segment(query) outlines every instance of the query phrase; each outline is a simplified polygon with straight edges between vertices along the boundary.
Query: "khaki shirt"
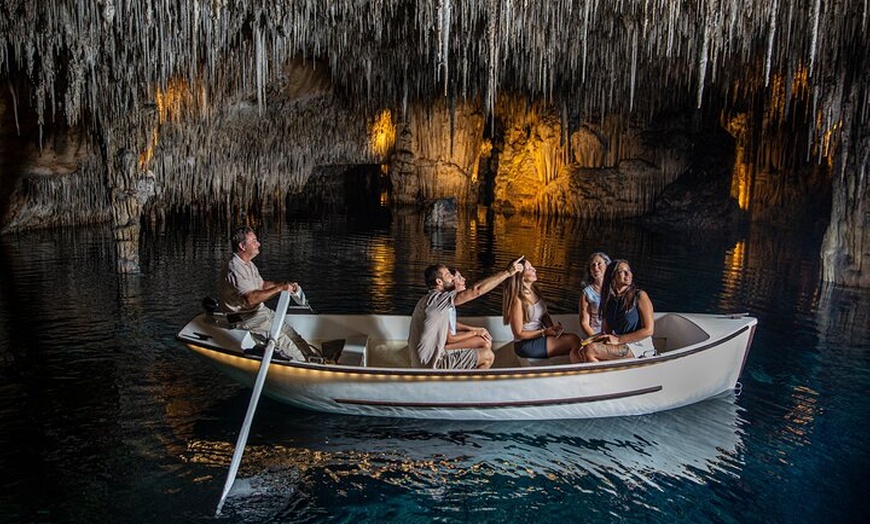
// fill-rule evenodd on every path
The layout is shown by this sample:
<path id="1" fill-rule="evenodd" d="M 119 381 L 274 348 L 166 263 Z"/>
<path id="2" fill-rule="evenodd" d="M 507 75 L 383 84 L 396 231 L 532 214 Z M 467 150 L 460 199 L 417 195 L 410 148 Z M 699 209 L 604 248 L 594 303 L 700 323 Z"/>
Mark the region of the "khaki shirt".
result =
<path id="1" fill-rule="evenodd" d="M 436 368 L 439 362 L 444 355 L 449 323 L 449 311 L 454 305 L 454 300 L 457 293 L 455 290 L 440 292 L 436 290 L 430 290 L 428 294 L 419 300 L 412 315 L 410 327 L 408 344 L 412 367 L 419 368 Z"/>
<path id="2" fill-rule="evenodd" d="M 253 262 L 245 262 L 239 255 L 234 253 L 232 257 L 222 268 L 218 281 L 218 288 L 221 310 L 227 313 L 253 313 L 266 306 L 261 303 L 249 309 L 245 303 L 244 295 L 251 291 L 262 289 L 264 281 L 261 276 L 257 267 Z"/>

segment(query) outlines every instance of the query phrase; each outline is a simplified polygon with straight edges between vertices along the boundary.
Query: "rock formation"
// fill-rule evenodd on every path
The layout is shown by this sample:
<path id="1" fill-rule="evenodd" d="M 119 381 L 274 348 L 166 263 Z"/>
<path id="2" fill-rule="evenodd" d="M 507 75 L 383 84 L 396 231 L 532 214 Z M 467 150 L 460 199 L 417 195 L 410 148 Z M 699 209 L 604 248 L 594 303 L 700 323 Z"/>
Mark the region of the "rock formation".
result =
<path id="1" fill-rule="evenodd" d="M 254 2 L 231 0 L 7 0 L 0 5 L 0 226 L 4 231 L 111 220 L 118 242 L 119 271 L 136 271 L 135 239 L 140 222 L 182 212 L 219 210 L 228 214 L 286 208 L 287 202 L 331 179 L 359 177 L 361 166 L 380 166 L 374 190 L 388 189 L 393 204 L 421 203 L 452 195 L 461 204 L 484 201 L 503 211 L 608 218 L 678 214 L 699 217 L 697 210 L 714 203 L 724 214 L 698 227 L 733 227 L 735 216 L 787 224 L 797 208 L 832 213 L 823 251 L 825 280 L 867 286 L 865 227 L 868 115 L 868 9 L 865 2 L 806 0 L 728 0 L 676 2 L 669 0 L 560 0 L 549 2 L 431 0 L 321 0 Z M 730 130 L 735 148 L 727 176 L 721 168 L 697 168 L 699 138 L 717 125 Z M 727 178 L 727 188 L 709 178 L 715 172 Z"/>

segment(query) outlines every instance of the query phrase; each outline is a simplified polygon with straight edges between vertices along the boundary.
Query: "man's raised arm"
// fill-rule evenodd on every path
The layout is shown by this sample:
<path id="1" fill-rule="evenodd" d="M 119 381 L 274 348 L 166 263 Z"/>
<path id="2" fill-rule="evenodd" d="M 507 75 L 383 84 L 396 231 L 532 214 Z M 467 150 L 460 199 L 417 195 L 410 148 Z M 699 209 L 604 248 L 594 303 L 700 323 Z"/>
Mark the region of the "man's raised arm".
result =
<path id="1" fill-rule="evenodd" d="M 520 262 L 525 258 L 522 256 L 509 264 L 508 268 L 484 279 L 478 282 L 457 294 L 454 300 L 454 305 L 460 305 L 475 299 L 489 292 L 508 278 L 523 270 L 523 264 Z"/>

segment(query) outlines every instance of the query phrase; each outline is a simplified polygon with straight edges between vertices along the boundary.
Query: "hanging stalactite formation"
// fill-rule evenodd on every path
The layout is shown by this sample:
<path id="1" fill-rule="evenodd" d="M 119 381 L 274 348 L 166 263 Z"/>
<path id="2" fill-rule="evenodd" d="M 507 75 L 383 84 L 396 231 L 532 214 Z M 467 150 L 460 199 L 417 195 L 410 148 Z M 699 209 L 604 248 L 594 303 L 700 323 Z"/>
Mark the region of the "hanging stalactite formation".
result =
<path id="1" fill-rule="evenodd" d="M 325 59 L 334 83 L 356 103 L 398 107 L 403 99 L 430 99 L 437 96 L 486 99 L 491 110 L 498 92 L 521 92 L 534 99 L 566 98 L 589 114 L 651 112 L 675 98 L 695 98 L 700 106 L 711 91 L 720 92 L 757 71 L 765 84 L 772 73 L 806 69 L 818 117 L 812 119 L 818 137 L 840 122 L 843 84 L 848 84 L 867 54 L 868 4 L 859 0 L 828 2 L 817 0 L 703 0 L 679 2 L 668 0 L 579 0 L 482 2 L 389 0 L 296 0 L 292 1 L 190 0 L 5 0 L 0 7 L 0 66 L 3 72 L 26 76 L 30 95 L 41 119 L 63 117 L 70 126 L 84 119 L 114 121 L 131 117 L 180 77 L 202 87 L 212 106 L 222 97 L 251 91 L 260 105 L 265 104 L 265 86 L 282 71 L 283 65 L 298 55 Z"/>
<path id="2" fill-rule="evenodd" d="M 852 214 L 847 223 L 863 223 L 866 183 L 852 174 L 867 171 L 864 139 L 870 127 L 868 75 L 870 4 L 864 0 L 422 0 L 0 0 L 0 142 L 28 142 L 38 151 L 73 129 L 86 145 L 64 151 L 79 167 L 52 171 L 54 179 L 33 179 L 45 170 L 20 168 L 32 159 L 0 157 L 0 169 L 15 163 L 18 178 L 0 188 L 0 227 L 55 225 L 76 212 L 75 204 L 51 203 L 37 193 L 44 190 L 86 195 L 89 207 L 79 222 L 111 219 L 119 244 L 119 270 L 135 270 L 137 225 L 144 214 L 214 203 L 241 210 L 270 200 L 281 201 L 304 190 L 314 170 L 377 163 L 393 182 L 393 202 L 414 202 L 449 194 L 472 200 L 482 185 L 477 178 L 484 162 L 498 170 L 491 185 L 495 204 L 520 211 L 615 218 L 649 211 L 662 191 L 687 169 L 686 148 L 674 143 L 653 149 L 641 139 L 644 125 L 662 125 L 662 115 L 687 110 L 732 131 L 742 161 L 766 172 L 758 176 L 735 170 L 732 191 L 743 212 L 783 219 L 760 205 L 794 200 L 777 173 L 804 162 L 827 167 L 836 215 Z M 847 265 L 851 274 L 864 275 L 863 242 L 852 242 L 846 256 L 830 257 L 832 280 Z M 619 197 L 603 202 L 595 187 L 620 187 Z M 829 232 L 828 252 L 842 252 L 842 236 Z"/>

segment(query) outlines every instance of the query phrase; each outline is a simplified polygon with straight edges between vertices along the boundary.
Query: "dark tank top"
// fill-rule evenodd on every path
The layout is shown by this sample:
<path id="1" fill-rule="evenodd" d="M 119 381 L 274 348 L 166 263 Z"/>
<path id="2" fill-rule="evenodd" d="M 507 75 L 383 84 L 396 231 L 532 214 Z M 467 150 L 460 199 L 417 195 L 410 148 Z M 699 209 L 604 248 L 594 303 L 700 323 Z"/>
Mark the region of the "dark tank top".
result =
<path id="1" fill-rule="evenodd" d="M 608 302 L 606 310 L 603 313 L 608 326 L 614 334 L 620 335 L 637 331 L 640 325 L 640 317 L 637 305 L 637 298 L 641 290 L 637 290 L 634 303 L 628 311 L 621 311 L 619 300 L 612 300 Z"/>

